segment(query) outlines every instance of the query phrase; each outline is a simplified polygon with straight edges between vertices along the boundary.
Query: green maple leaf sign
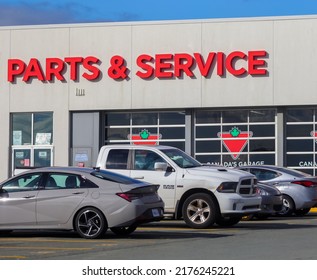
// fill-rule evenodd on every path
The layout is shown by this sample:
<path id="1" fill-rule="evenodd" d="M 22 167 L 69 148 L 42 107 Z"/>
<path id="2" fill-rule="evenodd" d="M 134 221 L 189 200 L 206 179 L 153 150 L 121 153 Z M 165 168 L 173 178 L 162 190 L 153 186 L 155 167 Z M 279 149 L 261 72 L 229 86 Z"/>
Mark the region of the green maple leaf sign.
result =
<path id="1" fill-rule="evenodd" d="M 234 137 L 238 137 L 241 132 L 238 128 L 235 127 L 230 130 L 230 134 Z"/>
<path id="2" fill-rule="evenodd" d="M 139 134 L 142 139 L 148 139 L 148 138 L 150 134 L 146 129 L 143 130 L 139 133 L 141 134 Z"/>

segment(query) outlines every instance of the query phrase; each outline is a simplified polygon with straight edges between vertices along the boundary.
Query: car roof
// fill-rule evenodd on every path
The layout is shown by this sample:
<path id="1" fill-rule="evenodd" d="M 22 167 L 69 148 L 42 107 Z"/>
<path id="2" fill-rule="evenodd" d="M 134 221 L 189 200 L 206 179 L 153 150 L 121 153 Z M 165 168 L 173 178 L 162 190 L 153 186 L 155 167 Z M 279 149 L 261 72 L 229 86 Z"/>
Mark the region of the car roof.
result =
<path id="1" fill-rule="evenodd" d="M 80 167 L 72 166 L 53 166 L 51 167 L 45 167 L 35 168 L 22 173 L 24 173 L 24 174 L 28 173 L 41 172 L 67 172 L 84 173 L 90 173 L 95 170 L 97 169 L 95 168 Z M 22 174 L 21 172 L 19 175 Z"/>
<path id="2" fill-rule="evenodd" d="M 239 166 L 239 168 L 266 168 L 278 170 L 280 168 L 284 168 L 286 167 L 281 167 L 273 165 L 242 165 L 244 166 Z"/>

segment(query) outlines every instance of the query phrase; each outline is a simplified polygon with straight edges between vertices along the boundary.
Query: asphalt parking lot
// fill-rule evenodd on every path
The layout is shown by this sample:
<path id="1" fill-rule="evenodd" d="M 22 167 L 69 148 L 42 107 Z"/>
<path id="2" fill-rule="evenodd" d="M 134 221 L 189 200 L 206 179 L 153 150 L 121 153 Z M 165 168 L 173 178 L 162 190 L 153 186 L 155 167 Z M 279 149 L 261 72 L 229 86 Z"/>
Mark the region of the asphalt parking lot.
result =
<path id="1" fill-rule="evenodd" d="M 49 260 L 66 259 L 74 260 L 121 259 L 125 260 L 140 259 L 146 259 L 150 260 L 157 259 L 236 259 L 240 260 L 249 259 L 259 260 L 264 259 L 310 259 L 317 260 L 316 240 L 317 232 L 317 212 L 314 211 L 303 217 L 295 217 L 284 218 L 272 217 L 267 220 L 261 220 L 243 221 L 231 228 L 211 227 L 213 228 L 199 230 L 188 228 L 183 221 L 164 220 L 160 222 L 148 224 L 141 227 L 128 237 L 117 237 L 109 231 L 103 239 L 95 240 L 82 239 L 75 232 L 45 231 L 16 231 L 9 234 L 1 234 L 0 239 L 0 260 L 38 260 L 45 259 Z"/>

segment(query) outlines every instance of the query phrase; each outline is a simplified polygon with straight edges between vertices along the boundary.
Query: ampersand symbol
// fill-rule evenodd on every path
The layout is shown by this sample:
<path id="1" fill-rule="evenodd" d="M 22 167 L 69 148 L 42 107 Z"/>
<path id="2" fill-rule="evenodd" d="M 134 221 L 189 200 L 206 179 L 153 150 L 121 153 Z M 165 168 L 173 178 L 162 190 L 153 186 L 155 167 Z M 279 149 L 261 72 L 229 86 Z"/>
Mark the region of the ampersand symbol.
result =
<path id="1" fill-rule="evenodd" d="M 118 55 L 115 56 L 113 56 L 110 61 L 111 66 L 109 67 L 108 72 L 109 77 L 113 78 L 114 79 L 123 79 L 127 78 L 127 73 L 126 75 L 127 69 L 127 68 L 125 65 L 125 59 Z"/>

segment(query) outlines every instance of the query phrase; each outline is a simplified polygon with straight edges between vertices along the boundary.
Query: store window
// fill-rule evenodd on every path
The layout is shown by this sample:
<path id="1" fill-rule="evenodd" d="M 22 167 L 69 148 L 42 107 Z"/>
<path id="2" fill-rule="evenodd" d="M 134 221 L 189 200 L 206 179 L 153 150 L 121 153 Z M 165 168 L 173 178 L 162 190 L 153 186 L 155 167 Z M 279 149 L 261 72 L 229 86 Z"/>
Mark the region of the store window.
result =
<path id="1" fill-rule="evenodd" d="M 195 156 L 200 162 L 205 163 L 217 164 L 226 166 L 235 167 L 240 165 L 253 164 L 276 164 L 276 109 L 255 109 L 253 110 L 233 110 L 223 111 L 201 110 L 196 111 L 195 118 Z"/>
<path id="2" fill-rule="evenodd" d="M 11 116 L 11 127 L 12 163 L 12 173 L 16 174 L 19 169 L 23 170 L 28 168 L 48 166 L 52 165 L 53 155 L 53 114 L 50 112 L 40 112 L 38 113 L 13 113 Z"/>
<path id="3" fill-rule="evenodd" d="M 317 140 L 317 126 L 316 115 L 317 109 L 313 108 L 294 108 L 286 110 L 286 163 L 287 167 L 294 168 L 313 175 L 317 174 L 316 170 L 317 166 L 316 150 Z"/>
<path id="4" fill-rule="evenodd" d="M 118 112 L 110 113 L 106 113 L 104 118 L 105 122 L 105 145 L 110 144 L 133 144 L 137 145 L 141 144 L 148 145 L 167 145 L 176 147 L 185 150 L 185 112 L 181 111 L 173 111 L 171 112 L 138 112 L 122 113 Z"/>

